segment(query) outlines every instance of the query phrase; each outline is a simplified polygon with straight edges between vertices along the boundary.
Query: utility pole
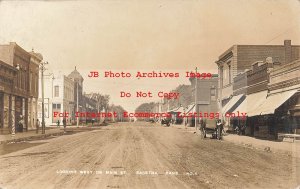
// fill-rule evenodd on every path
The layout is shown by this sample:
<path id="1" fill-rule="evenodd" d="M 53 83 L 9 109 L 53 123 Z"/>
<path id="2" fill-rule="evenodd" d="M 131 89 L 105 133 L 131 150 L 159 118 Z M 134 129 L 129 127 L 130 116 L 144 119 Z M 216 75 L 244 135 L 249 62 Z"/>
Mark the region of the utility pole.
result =
<path id="1" fill-rule="evenodd" d="M 169 113 L 170 109 L 169 99 L 167 99 L 167 104 L 168 102 L 167 106 L 167 110 Z"/>
<path id="2" fill-rule="evenodd" d="M 218 76 L 219 89 L 218 93 L 219 105 L 219 109 L 221 116 L 222 123 L 224 120 L 223 109 L 222 96 L 223 80 L 223 72 L 221 66 L 221 64 L 220 66 L 218 62 L 219 71 L 218 69 L 219 77 Z"/>
<path id="3" fill-rule="evenodd" d="M 41 65 L 40 70 L 41 68 L 41 79 L 42 95 L 42 134 L 45 134 L 45 119 L 44 104 L 44 71 L 46 70 L 45 65 L 49 64 L 47 63 L 49 62 L 42 62 Z"/>
<path id="4" fill-rule="evenodd" d="M 195 77 L 196 75 L 195 80 L 195 112 L 197 112 L 197 79 L 198 81 L 197 76 L 197 67 L 194 69 L 196 70 Z M 195 128 L 197 131 L 197 118 L 195 113 L 195 119 L 194 117 L 195 121 Z"/>
<path id="5" fill-rule="evenodd" d="M 76 109 L 77 113 L 79 110 L 78 97 L 79 91 L 78 93 L 78 89 L 79 85 L 77 80 L 77 105 Z M 77 115 L 77 124 L 76 122 L 77 125 L 77 129 L 79 126 L 79 118 Z"/>
<path id="6" fill-rule="evenodd" d="M 159 122 L 161 122 L 161 118 L 162 120 L 161 115 L 162 111 L 163 99 L 161 99 L 159 103 L 159 111 L 158 109 L 159 113 Z"/>

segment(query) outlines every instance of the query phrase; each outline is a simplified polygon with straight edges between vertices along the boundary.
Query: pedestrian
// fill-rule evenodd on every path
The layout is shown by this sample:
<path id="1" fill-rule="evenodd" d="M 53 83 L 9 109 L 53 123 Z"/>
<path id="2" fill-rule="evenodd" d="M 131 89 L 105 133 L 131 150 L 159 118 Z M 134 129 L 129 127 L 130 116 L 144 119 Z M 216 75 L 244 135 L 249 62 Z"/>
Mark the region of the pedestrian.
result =
<path id="1" fill-rule="evenodd" d="M 200 118 L 199 122 L 200 120 L 200 125 L 199 129 L 201 133 L 201 137 L 204 138 L 206 138 L 206 119 Z"/>
<path id="2" fill-rule="evenodd" d="M 289 122 L 289 117 L 290 116 L 286 115 L 282 117 L 283 121 L 283 122 L 285 133 L 290 133 Z"/>
<path id="3" fill-rule="evenodd" d="M 66 125 L 67 123 L 66 118 L 63 118 L 63 121 L 64 133 L 66 132 Z"/>
<path id="4" fill-rule="evenodd" d="M 40 122 L 38 118 L 36 121 L 36 132 L 38 135 L 39 132 Z"/>
<path id="5" fill-rule="evenodd" d="M 222 136 L 223 126 L 224 124 L 221 119 L 217 119 L 216 126 L 216 138 L 220 140 Z"/>
<path id="6" fill-rule="evenodd" d="M 23 132 L 23 128 L 24 122 L 23 117 L 24 116 L 20 115 L 20 119 L 18 123 L 18 128 L 19 132 Z"/>
<path id="7" fill-rule="evenodd" d="M 60 120 L 58 119 L 57 123 L 57 127 L 60 127 Z"/>

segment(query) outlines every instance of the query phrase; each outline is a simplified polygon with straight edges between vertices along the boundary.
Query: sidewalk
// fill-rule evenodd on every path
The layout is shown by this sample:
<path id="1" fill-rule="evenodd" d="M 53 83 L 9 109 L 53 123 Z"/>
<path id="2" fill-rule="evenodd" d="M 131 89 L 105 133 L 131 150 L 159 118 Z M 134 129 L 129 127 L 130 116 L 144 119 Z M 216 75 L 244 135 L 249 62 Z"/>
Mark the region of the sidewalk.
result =
<path id="1" fill-rule="evenodd" d="M 4 144 L 7 143 L 23 141 L 23 140 L 36 139 L 44 138 L 53 135 L 63 135 L 64 131 L 63 132 L 63 127 L 59 128 L 49 128 L 47 127 L 45 131 L 45 134 L 41 134 L 42 130 L 40 128 L 38 135 L 35 130 L 30 130 L 26 132 L 18 133 L 17 133 L 13 136 L 10 134 L 0 135 L 0 144 Z"/>
<path id="2" fill-rule="evenodd" d="M 273 141 L 258 139 L 253 137 L 245 136 L 241 136 L 233 134 L 227 134 L 229 135 L 223 137 L 223 141 L 228 141 L 238 145 L 242 145 L 249 148 L 253 148 L 270 152 L 278 153 L 282 153 L 296 157 L 300 157 L 300 141 L 298 140 L 293 141 L 295 142 L 288 141 L 276 142 L 278 141 Z"/>
<path id="3" fill-rule="evenodd" d="M 300 140 L 295 140 L 295 142 L 287 141 L 278 142 L 276 141 L 263 140 L 248 136 L 241 136 L 233 134 L 228 134 L 225 136 L 223 136 L 223 140 L 226 141 L 233 143 L 237 145 L 241 145 L 248 148 L 253 148 L 258 150 L 262 150 L 268 152 L 278 153 L 282 153 L 296 157 L 300 157 Z M 186 130 L 188 132 L 194 133 L 196 132 L 197 135 L 201 135 L 200 134 L 199 130 L 196 131 L 195 127 L 186 127 L 183 125 L 171 125 L 170 127 L 178 129 Z"/>

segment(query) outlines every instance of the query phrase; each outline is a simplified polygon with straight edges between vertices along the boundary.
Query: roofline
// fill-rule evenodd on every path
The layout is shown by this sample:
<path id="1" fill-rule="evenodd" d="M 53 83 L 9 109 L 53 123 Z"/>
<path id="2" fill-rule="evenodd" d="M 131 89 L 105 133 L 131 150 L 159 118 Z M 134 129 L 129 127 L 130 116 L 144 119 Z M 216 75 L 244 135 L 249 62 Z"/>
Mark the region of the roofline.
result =
<path id="1" fill-rule="evenodd" d="M 250 46 L 255 47 L 253 46 L 260 47 L 284 47 L 284 45 L 233 45 L 225 51 L 219 56 L 217 61 L 216 62 L 220 61 L 220 59 L 221 59 L 225 56 L 231 51 L 232 51 L 235 46 L 238 47 L 236 48 L 243 46 L 243 47 L 247 46 Z M 291 47 L 300 47 L 300 45 L 291 45 Z"/>
<path id="2" fill-rule="evenodd" d="M 0 60 L 0 65 L 6 67 L 15 71 L 17 71 L 19 70 L 15 67 L 11 65 L 4 62 L 5 61 Z"/>
<path id="3" fill-rule="evenodd" d="M 233 47 L 238 45 L 233 45 L 225 51 L 218 57 L 218 61 L 221 59 L 234 49 L 235 48 Z"/>

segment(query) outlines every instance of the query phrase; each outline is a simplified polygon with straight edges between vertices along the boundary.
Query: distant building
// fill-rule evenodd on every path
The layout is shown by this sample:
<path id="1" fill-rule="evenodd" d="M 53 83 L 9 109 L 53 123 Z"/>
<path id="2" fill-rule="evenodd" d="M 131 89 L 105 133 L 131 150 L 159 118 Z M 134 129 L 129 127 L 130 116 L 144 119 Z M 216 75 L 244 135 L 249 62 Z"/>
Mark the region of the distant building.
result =
<path id="1" fill-rule="evenodd" d="M 83 82 L 84 80 L 80 73 L 77 70 L 75 65 L 75 69 L 67 76 L 74 82 L 74 108 L 73 112 L 82 112 L 84 106 L 83 97 Z M 80 121 L 84 121 L 84 118 L 80 118 Z M 77 108 L 77 101 L 78 103 L 78 111 Z"/>
<path id="2" fill-rule="evenodd" d="M 192 91 L 191 96 L 192 94 L 192 100 L 194 100 L 193 104 L 195 105 L 195 100 L 196 102 L 196 106 L 191 106 L 186 110 L 189 111 L 194 111 L 199 113 L 200 112 L 204 113 L 204 112 L 217 114 L 219 110 L 218 97 L 217 98 L 218 92 L 218 74 L 213 74 L 212 78 L 208 79 L 195 78 L 191 78 L 189 79 L 191 83 Z M 194 126 L 195 125 L 194 121 L 189 120 L 189 124 L 190 126 Z M 197 98 L 195 98 L 196 90 L 195 92 L 196 88 L 197 87 Z M 197 81 L 197 86 L 196 85 L 196 79 Z"/>
<path id="3" fill-rule="evenodd" d="M 166 112 L 172 110 L 177 109 L 180 107 L 185 107 L 194 102 L 194 99 L 191 98 L 192 92 L 192 87 L 191 85 L 187 85 L 181 84 L 183 85 L 179 85 L 176 89 L 169 91 L 179 93 L 179 98 L 175 99 L 173 99 L 163 98 L 160 102 L 156 104 L 156 111 Z"/>
<path id="4" fill-rule="evenodd" d="M 75 105 L 74 98 L 74 83 L 71 79 L 60 73 L 55 75 L 44 75 L 44 99 L 45 125 L 55 125 L 59 122 L 61 126 L 62 124 L 63 117 L 55 116 L 54 115 L 55 112 L 62 113 L 68 113 L 68 117 L 66 118 L 67 124 L 71 124 L 75 121 L 74 114 L 74 103 Z M 41 103 L 42 99 L 39 99 L 39 119 L 43 118 L 42 117 L 42 105 Z M 39 96 L 41 97 L 41 91 Z"/>

